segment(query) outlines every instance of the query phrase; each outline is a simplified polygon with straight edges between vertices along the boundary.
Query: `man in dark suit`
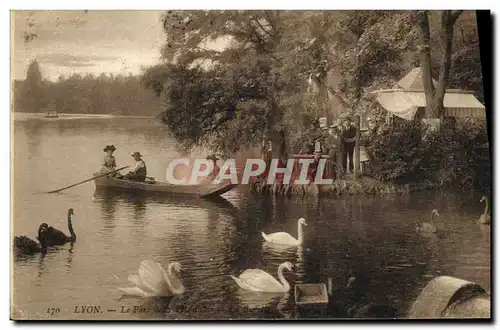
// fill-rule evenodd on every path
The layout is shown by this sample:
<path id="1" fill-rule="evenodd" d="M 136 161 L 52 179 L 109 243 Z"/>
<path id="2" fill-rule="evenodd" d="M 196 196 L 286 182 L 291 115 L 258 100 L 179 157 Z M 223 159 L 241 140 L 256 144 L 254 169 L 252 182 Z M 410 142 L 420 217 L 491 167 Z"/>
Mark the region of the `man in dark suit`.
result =
<path id="1" fill-rule="evenodd" d="M 344 124 L 344 128 L 342 136 L 343 150 L 343 158 L 342 162 L 343 168 L 347 174 L 347 160 L 349 157 L 349 172 L 352 173 L 354 172 L 354 160 L 353 160 L 355 144 L 356 128 L 353 124 L 350 118 L 346 118 Z"/>

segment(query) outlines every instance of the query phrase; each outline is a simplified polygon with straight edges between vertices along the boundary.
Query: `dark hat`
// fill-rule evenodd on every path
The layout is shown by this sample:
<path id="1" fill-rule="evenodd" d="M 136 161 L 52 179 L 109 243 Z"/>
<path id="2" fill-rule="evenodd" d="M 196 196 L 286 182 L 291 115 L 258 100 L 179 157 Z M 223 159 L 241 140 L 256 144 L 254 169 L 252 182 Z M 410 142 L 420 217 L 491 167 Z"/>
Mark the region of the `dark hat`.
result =
<path id="1" fill-rule="evenodd" d="M 103 150 L 104 152 L 108 152 L 106 151 L 110 150 L 114 152 L 116 149 L 114 145 L 107 145 Z"/>
<path id="2" fill-rule="evenodd" d="M 142 155 L 138 152 L 133 152 L 131 155 L 131 156 L 136 157 L 137 156 L 138 157 L 142 157 Z"/>

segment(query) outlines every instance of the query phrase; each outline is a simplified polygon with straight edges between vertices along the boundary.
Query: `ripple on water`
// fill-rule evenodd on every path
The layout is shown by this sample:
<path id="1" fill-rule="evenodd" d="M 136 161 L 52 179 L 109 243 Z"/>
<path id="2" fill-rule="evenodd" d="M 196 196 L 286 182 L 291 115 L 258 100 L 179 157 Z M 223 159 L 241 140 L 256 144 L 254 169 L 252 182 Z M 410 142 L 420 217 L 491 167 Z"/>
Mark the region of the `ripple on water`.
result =
<path id="1" fill-rule="evenodd" d="M 489 289 L 490 282 L 490 231 L 477 226 L 476 221 L 482 207 L 472 192 L 459 199 L 453 194 L 436 195 L 431 192 L 413 194 L 402 202 L 398 197 L 343 198 L 335 199 L 254 197 L 241 188 L 227 193 L 228 204 L 198 199 L 142 197 L 117 194 L 98 194 L 92 183 L 80 185 L 60 194 L 32 194 L 33 191 L 45 191 L 70 184 L 94 172 L 102 160 L 102 146 L 112 142 L 117 148 L 115 155 L 119 164 L 128 163 L 131 151 L 140 150 L 145 156 L 151 176 L 162 178 L 167 164 L 179 155 L 163 126 L 150 126 L 148 121 L 114 119 L 78 121 L 78 125 L 67 126 L 52 122 L 23 121 L 15 124 L 13 158 L 17 169 L 13 173 L 14 197 L 12 234 L 36 237 L 36 224 L 44 220 L 57 228 L 67 231 L 65 215 L 69 207 L 75 207 L 75 229 L 78 239 L 72 248 L 68 245 L 50 251 L 47 255 L 13 259 L 13 304 L 18 308 L 13 316 L 22 317 L 19 310 L 33 318 L 46 318 L 39 313 L 55 302 L 60 302 L 62 319 L 83 318 L 71 312 L 75 304 L 98 304 L 111 308 L 123 305 L 151 307 L 151 312 L 86 316 L 101 319 L 277 318 L 294 317 L 293 292 L 277 301 L 272 297 L 255 296 L 241 290 L 228 275 L 238 275 L 247 268 L 261 268 L 276 277 L 279 264 L 289 260 L 294 266 L 294 273 L 285 271 L 284 275 L 292 286 L 296 283 L 326 283 L 331 276 L 334 290 L 344 288 L 350 275 L 364 279 L 365 286 L 352 293 L 353 302 L 375 303 L 386 299 L 390 290 L 390 300 L 402 308 L 409 306 L 415 295 L 434 277 L 443 273 L 471 280 Z M 179 261 L 184 269 L 182 276 L 187 291 L 180 297 L 164 299 L 119 299 L 117 288 L 128 285 L 127 276 L 137 272 L 140 262 L 148 259 L 156 260 L 165 267 L 171 262 Z M 277 250 L 264 246 L 260 232 L 284 231 L 297 235 L 297 220 L 303 216 L 309 224 L 304 229 L 304 245 L 290 250 Z M 423 237 L 414 232 L 414 224 L 427 218 L 436 206 L 445 219 L 446 237 Z"/>

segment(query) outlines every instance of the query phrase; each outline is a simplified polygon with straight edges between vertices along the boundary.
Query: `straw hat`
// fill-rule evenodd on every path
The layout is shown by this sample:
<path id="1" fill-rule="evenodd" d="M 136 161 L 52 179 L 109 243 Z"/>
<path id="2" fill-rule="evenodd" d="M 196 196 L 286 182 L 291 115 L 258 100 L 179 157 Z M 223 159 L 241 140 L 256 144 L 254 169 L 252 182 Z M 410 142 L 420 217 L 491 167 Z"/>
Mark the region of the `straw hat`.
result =
<path id="1" fill-rule="evenodd" d="M 134 152 L 130 155 L 133 157 L 142 157 L 142 155 L 138 152 Z"/>

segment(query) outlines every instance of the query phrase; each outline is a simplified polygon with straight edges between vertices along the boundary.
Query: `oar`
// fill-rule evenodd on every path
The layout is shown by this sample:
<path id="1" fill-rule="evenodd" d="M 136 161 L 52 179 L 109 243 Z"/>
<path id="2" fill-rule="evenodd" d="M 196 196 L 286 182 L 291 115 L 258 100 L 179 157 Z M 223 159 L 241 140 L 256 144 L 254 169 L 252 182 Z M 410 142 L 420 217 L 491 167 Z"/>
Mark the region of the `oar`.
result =
<path id="1" fill-rule="evenodd" d="M 81 184 L 98 178 L 101 177 L 109 175 L 129 167 L 130 166 L 126 166 L 112 171 L 101 174 L 77 183 L 64 187 L 60 189 L 54 190 L 47 192 L 47 194 L 56 193 Z"/>

